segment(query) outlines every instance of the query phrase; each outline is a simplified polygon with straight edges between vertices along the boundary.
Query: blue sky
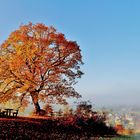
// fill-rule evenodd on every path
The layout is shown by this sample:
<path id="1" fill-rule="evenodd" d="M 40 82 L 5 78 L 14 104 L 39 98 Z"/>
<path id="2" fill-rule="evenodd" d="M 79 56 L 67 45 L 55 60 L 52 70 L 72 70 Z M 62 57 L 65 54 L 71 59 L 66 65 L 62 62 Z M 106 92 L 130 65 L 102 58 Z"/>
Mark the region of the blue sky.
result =
<path id="1" fill-rule="evenodd" d="M 136 0 L 76 0 L 16 0 L 0 0 L 0 43 L 2 43 L 8 36 L 11 32 L 18 28 L 21 23 L 25 24 L 30 21 L 34 23 L 43 23 L 47 25 L 52 25 L 60 32 L 64 33 L 68 39 L 72 40 L 76 40 L 81 47 L 83 57 L 84 65 L 82 68 L 85 74 L 76 86 L 76 89 L 82 94 L 84 99 L 90 99 L 96 106 L 117 105 L 123 104 L 130 105 L 140 105 L 139 101 L 140 95 L 140 49 L 140 1 Z"/>

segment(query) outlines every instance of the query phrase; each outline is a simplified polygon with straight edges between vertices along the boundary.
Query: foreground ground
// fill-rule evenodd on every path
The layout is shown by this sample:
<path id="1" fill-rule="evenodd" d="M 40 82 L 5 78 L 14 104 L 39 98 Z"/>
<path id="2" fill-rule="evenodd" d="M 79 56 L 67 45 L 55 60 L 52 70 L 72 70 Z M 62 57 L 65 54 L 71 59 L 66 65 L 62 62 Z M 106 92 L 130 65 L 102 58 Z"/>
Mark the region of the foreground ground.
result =
<path id="1" fill-rule="evenodd" d="M 78 118 L 75 122 L 71 119 L 56 119 L 36 118 L 18 117 L 16 118 L 0 118 L 0 139 L 4 140 L 5 139 L 10 140 L 14 139 L 15 140 L 23 140 L 21 139 L 28 140 L 90 140 L 111 139 L 113 140 L 118 139 L 115 132 L 112 128 L 108 128 L 101 122 L 93 122 L 93 120 L 89 120 L 83 121 L 84 120 Z"/>

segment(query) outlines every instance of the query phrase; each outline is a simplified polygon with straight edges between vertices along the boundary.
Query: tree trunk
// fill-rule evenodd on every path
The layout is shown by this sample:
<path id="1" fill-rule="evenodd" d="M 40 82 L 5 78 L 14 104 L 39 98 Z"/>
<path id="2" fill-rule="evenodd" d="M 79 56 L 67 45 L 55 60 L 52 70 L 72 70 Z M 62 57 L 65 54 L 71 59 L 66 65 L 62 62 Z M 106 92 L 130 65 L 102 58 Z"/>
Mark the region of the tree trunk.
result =
<path id="1" fill-rule="evenodd" d="M 39 103 L 38 102 L 38 93 L 36 92 L 30 92 L 30 94 L 32 98 L 33 103 L 35 108 L 35 113 L 39 115 L 41 110 L 40 107 Z"/>

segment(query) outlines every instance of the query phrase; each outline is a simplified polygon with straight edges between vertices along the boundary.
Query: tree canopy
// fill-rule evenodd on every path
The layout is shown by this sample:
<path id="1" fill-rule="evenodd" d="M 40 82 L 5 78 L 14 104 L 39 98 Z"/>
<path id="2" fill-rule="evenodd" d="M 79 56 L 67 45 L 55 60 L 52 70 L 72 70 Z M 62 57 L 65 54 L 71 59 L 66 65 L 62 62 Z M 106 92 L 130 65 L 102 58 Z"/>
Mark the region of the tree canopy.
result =
<path id="1" fill-rule="evenodd" d="M 81 51 L 78 45 L 75 41 L 70 41 L 65 38 L 64 34 L 57 32 L 55 28 L 51 26 L 49 27 L 42 24 L 36 24 L 28 23 L 30 24 L 20 26 L 18 29 L 11 33 L 7 40 L 0 46 L 0 101 L 5 102 L 10 99 L 14 100 L 18 100 L 21 104 L 25 101 L 30 101 L 30 97 L 34 104 L 37 114 L 40 110 L 39 101 L 61 103 L 63 104 L 67 103 L 65 97 L 80 97 L 79 93 L 77 93 L 74 89 L 72 85 L 76 83 L 76 79 L 81 77 L 82 73 L 80 69 L 80 65 L 83 64 L 82 60 Z"/>

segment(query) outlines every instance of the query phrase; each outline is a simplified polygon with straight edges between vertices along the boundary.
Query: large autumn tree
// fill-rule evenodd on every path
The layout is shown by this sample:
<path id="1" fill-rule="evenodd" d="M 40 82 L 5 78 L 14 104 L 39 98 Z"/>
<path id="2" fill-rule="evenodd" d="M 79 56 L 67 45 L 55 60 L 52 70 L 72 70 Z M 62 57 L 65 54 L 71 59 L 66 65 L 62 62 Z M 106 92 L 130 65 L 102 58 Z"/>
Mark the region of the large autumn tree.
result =
<path id="1" fill-rule="evenodd" d="M 22 103 L 24 99 L 30 101 L 30 97 L 35 107 L 36 113 L 39 113 L 41 109 L 38 101 L 52 101 L 55 103 L 66 103 L 66 97 L 80 97 L 80 95 L 76 92 L 72 86 L 75 84 L 77 78 L 80 78 L 83 73 L 80 70 L 80 66 L 82 63 L 82 59 L 80 49 L 75 41 L 70 41 L 65 38 L 64 34 L 57 32 L 55 28 L 51 26 L 51 27 L 46 26 L 43 24 L 35 24 L 29 23 L 28 25 L 24 25 L 20 26 L 17 30 L 11 33 L 9 37 L 0 47 L 0 101 L 5 102 L 10 99 L 14 100 L 18 100 Z"/>

